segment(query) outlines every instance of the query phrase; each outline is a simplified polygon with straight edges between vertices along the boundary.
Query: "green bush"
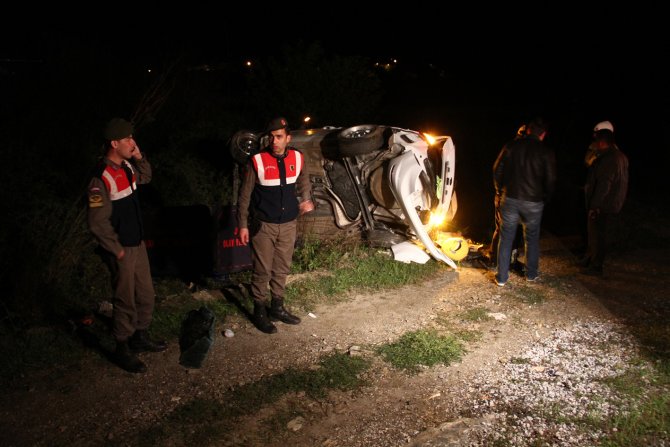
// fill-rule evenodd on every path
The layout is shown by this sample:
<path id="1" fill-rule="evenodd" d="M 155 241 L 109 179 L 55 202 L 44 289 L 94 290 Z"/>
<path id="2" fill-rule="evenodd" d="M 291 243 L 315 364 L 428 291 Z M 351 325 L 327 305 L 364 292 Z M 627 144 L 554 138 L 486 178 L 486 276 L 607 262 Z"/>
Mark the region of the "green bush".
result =
<path id="1" fill-rule="evenodd" d="M 151 161 L 154 174 L 152 181 L 152 186 L 155 190 L 160 191 L 161 203 L 166 206 L 181 206 L 197 204 L 205 204 L 212 208 L 218 205 L 231 203 L 232 194 L 232 184 L 229 176 L 224 174 L 221 170 L 204 160 L 178 150 L 171 150 L 152 157 Z"/>

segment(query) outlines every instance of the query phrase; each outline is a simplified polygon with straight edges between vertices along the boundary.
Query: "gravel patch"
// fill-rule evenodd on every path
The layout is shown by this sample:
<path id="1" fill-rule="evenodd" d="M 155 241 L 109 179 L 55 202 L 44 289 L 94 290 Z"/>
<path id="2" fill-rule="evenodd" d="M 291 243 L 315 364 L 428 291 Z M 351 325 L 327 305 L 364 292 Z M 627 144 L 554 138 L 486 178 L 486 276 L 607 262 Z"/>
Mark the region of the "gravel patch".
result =
<path id="1" fill-rule="evenodd" d="M 469 390 L 473 403 L 472 412 L 475 417 L 485 417 L 488 421 L 474 434 L 469 446 L 484 446 L 503 440 L 514 446 L 537 445 L 538 439 L 551 446 L 575 446 L 592 445 L 598 442 L 604 434 L 598 424 L 631 410 L 628 402 L 620 398 L 605 380 L 624 374 L 631 368 L 643 368 L 648 365 L 631 366 L 638 353 L 635 340 L 625 332 L 625 327 L 611 322 L 581 321 L 568 328 L 555 330 L 550 336 L 533 344 L 518 357 L 513 358 L 504 365 L 502 374 L 491 375 L 484 372 L 476 376 Z M 590 421 L 589 431 L 585 431 L 580 421 Z"/>

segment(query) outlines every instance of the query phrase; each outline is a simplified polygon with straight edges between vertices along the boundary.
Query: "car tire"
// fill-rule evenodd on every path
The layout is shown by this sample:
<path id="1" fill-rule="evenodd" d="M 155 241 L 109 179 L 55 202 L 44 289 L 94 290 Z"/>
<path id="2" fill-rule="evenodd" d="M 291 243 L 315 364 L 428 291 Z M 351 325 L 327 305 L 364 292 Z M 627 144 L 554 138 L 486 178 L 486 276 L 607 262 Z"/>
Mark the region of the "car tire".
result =
<path id="1" fill-rule="evenodd" d="M 398 209 L 400 207 L 393 194 L 389 186 L 388 171 L 388 167 L 386 163 L 385 165 L 380 166 L 371 173 L 368 179 L 368 187 L 371 195 L 376 202 L 387 209 Z"/>
<path id="2" fill-rule="evenodd" d="M 383 140 L 383 129 L 375 125 L 360 125 L 347 128 L 339 132 L 337 136 L 339 151 L 342 156 L 353 156 L 366 154 L 377 150 L 382 146 Z"/>
<path id="3" fill-rule="evenodd" d="M 235 133 L 231 138 L 229 147 L 232 158 L 237 162 L 241 164 L 246 164 L 250 156 L 258 152 L 260 147 L 258 135 L 252 132 L 244 130 L 242 130 Z"/>
<path id="4" fill-rule="evenodd" d="M 319 215 L 312 212 L 299 217 L 297 221 L 297 242 L 299 245 L 303 243 L 307 240 L 312 240 L 314 239 L 324 241 L 339 240 L 343 242 L 348 241 L 355 243 L 360 243 L 362 238 L 358 225 L 352 225 L 351 227 L 343 229 L 336 225 L 334 216 L 330 213 L 327 215 Z"/>

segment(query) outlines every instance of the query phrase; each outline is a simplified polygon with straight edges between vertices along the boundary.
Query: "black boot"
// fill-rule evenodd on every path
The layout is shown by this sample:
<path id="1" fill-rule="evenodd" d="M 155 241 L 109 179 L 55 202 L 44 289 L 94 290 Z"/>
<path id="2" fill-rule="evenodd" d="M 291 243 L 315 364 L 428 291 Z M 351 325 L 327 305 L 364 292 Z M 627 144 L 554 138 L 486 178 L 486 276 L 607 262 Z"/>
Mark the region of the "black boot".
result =
<path id="1" fill-rule="evenodd" d="M 133 373 L 144 373 L 147 369 L 146 365 L 130 351 L 129 347 L 127 342 L 117 342 L 116 349 L 112 356 L 113 361 L 124 370 Z"/>
<path id="2" fill-rule="evenodd" d="M 128 341 L 129 348 L 134 352 L 159 352 L 163 351 L 167 349 L 167 343 L 164 341 L 155 341 L 150 338 L 147 330 L 137 330 L 130 338 Z"/>
<path id="3" fill-rule="evenodd" d="M 254 302 L 254 311 L 253 316 L 251 320 L 256 327 L 256 328 L 265 333 L 272 334 L 277 332 L 277 329 L 272 322 L 268 319 L 267 310 L 264 304 L 258 302 Z"/>
<path id="4" fill-rule="evenodd" d="M 278 320 L 288 324 L 298 325 L 302 320 L 297 316 L 293 315 L 286 310 L 283 304 L 283 298 L 273 297 L 271 303 L 270 318 Z"/>

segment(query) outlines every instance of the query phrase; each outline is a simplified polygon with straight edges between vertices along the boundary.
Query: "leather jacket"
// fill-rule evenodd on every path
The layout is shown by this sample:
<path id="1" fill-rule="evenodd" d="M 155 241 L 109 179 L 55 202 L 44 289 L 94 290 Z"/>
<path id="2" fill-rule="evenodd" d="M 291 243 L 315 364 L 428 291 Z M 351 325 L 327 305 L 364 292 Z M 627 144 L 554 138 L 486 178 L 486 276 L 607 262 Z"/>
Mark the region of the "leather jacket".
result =
<path id="1" fill-rule="evenodd" d="M 615 145 L 614 145 L 599 153 L 597 157 L 590 167 L 585 188 L 586 205 L 588 210 L 599 210 L 602 212 L 615 214 L 620 212 L 626 198 L 628 187 L 628 176 L 629 164 L 626 155 Z"/>
<path id="2" fill-rule="evenodd" d="M 497 194 L 504 194 L 508 197 L 520 200 L 534 202 L 548 202 L 555 189 L 556 177 L 556 163 L 554 151 L 549 148 L 535 135 L 527 135 L 526 137 L 509 142 L 503 147 L 493 167 L 495 189 Z"/>

